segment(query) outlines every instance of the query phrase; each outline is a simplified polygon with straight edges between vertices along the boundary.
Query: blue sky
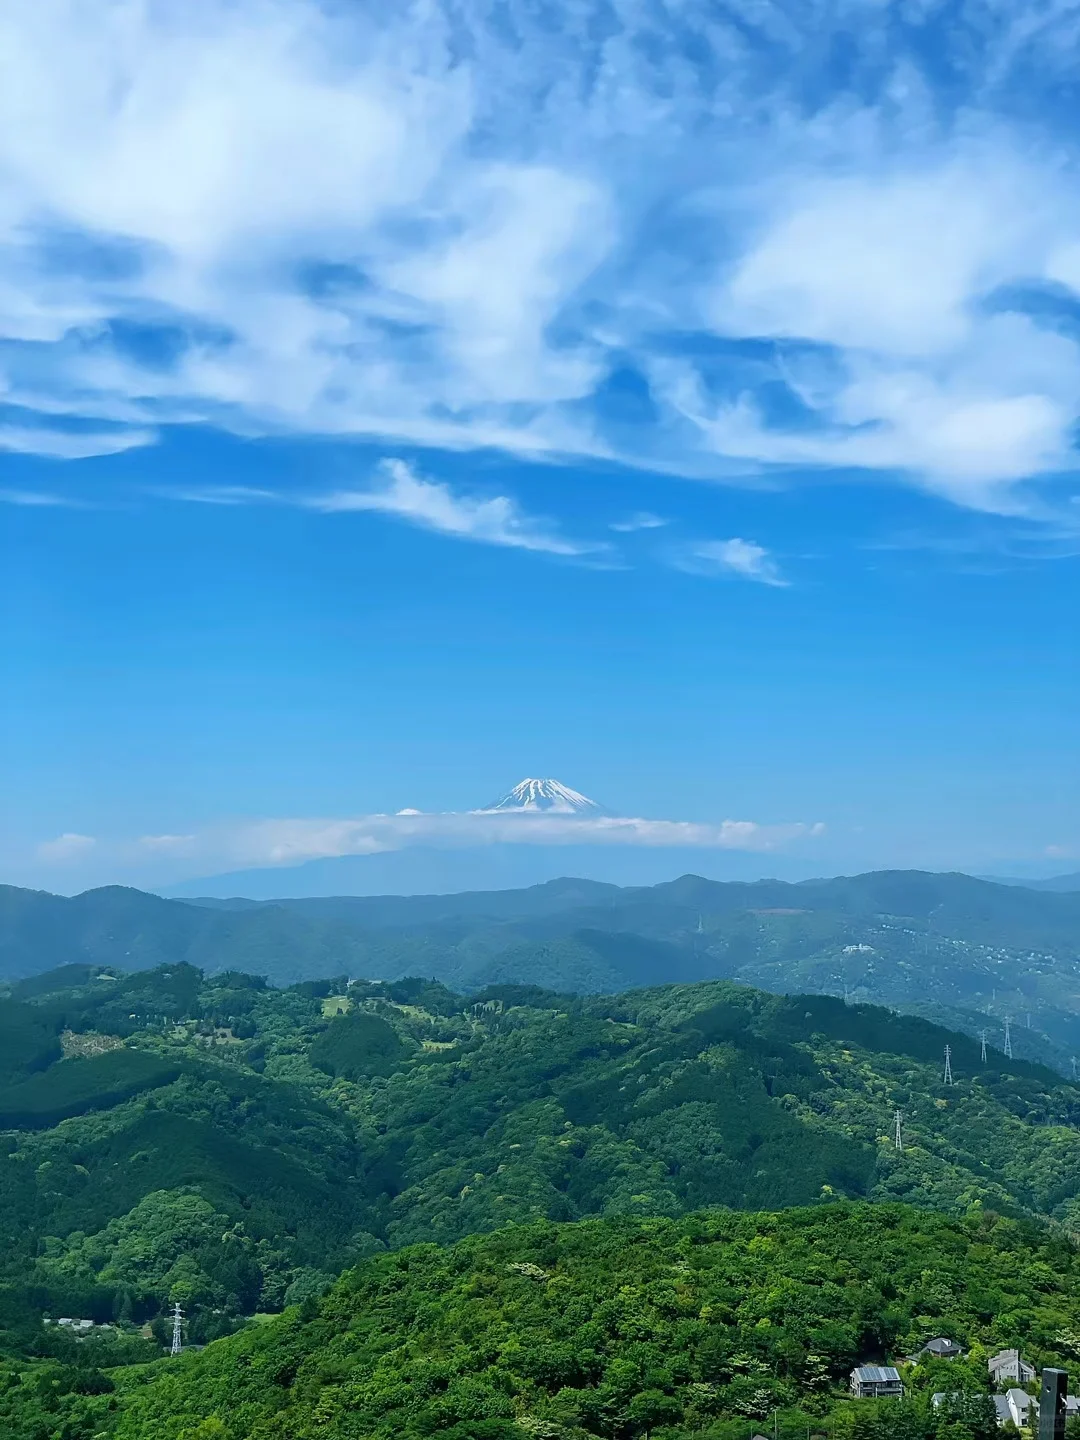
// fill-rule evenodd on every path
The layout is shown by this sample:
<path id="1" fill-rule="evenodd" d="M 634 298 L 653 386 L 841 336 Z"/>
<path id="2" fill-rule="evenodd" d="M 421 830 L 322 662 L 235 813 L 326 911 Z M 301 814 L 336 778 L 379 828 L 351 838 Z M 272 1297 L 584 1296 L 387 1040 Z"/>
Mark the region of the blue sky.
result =
<path id="1" fill-rule="evenodd" d="M 218 870 L 412 843 L 506 839 L 486 822 L 463 816 L 526 774 L 558 776 L 634 821 L 599 842 L 741 851 L 809 873 L 887 864 L 1069 870 L 1080 858 L 1078 716 L 1080 191 L 1071 75 L 1080 11 L 1055 5 L 761 5 L 748 14 L 699 3 L 330 5 L 294 0 L 159 4 L 42 0 L 0 17 L 0 774 L 2 878 L 63 890 L 114 879 L 153 885 Z"/>

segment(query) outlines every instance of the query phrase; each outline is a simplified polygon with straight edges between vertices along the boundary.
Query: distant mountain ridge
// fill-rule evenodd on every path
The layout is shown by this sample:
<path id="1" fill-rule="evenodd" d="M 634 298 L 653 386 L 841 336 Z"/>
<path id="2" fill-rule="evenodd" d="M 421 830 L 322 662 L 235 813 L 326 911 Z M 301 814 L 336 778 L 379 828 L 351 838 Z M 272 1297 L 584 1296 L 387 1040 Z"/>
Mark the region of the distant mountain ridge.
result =
<path id="1" fill-rule="evenodd" d="M 282 984 L 337 975 L 386 980 L 424 974 L 466 993 L 500 983 L 539 984 L 561 992 L 613 992 L 662 983 L 728 978 L 776 993 L 803 991 L 840 995 L 917 1013 L 971 1034 L 988 1027 L 995 1044 L 1006 1014 L 1012 1016 L 1014 1052 L 1070 1072 L 1070 1056 L 1080 1054 L 1080 894 L 1047 892 L 986 882 L 961 874 L 897 871 L 804 882 L 714 882 L 691 874 L 661 885 L 628 888 L 569 877 L 525 889 L 427 896 L 317 897 L 265 902 L 244 899 L 177 901 L 114 886 L 70 898 L 0 886 L 0 980 L 31 976 L 64 964 L 105 965 L 131 970 L 187 962 L 213 973 L 240 969 Z"/>
<path id="2" fill-rule="evenodd" d="M 1041 879 L 1028 879 L 1009 877 L 988 876 L 984 877 L 995 883 L 1049 892 L 1064 893 L 1080 892 L 1080 871 Z"/>

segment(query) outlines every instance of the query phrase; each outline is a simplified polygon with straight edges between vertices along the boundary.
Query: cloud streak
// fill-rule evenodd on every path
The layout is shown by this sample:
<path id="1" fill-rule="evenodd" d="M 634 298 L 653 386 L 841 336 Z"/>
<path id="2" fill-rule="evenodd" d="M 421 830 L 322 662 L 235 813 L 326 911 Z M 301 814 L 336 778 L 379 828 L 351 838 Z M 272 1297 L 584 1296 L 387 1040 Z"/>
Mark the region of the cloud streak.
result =
<path id="1" fill-rule="evenodd" d="M 84 858 L 98 847 L 97 838 L 74 832 L 66 832 L 55 838 L 41 843 L 37 848 L 38 858 L 49 863 L 63 864 Z"/>
<path id="2" fill-rule="evenodd" d="M 550 524 L 523 512 L 515 500 L 506 496 L 479 498 L 455 493 L 448 485 L 420 477 L 414 469 L 401 460 L 387 460 L 380 465 L 381 484 L 371 489 L 341 491 L 302 501 L 306 507 L 325 513 L 371 512 L 389 515 L 428 530 L 475 542 L 570 557 L 597 551 L 602 546 L 569 540 L 558 535 Z"/>
<path id="3" fill-rule="evenodd" d="M 1021 24 L 1007 7 L 961 0 L 960 14 L 887 7 L 894 23 L 867 28 L 854 2 L 728 19 L 706 0 L 660 8 L 619 0 L 593 29 L 568 5 L 553 19 L 524 4 L 466 0 L 379 7 L 322 7 L 313 0 L 208 0 L 173 8 L 119 0 L 39 0 L 0 15 L 0 340 L 8 404 L 36 421 L 0 429 L 0 448 L 71 460 L 151 443 L 163 427 L 200 421 L 251 435 L 316 434 L 458 449 L 489 447 L 551 460 L 611 460 L 708 481 L 823 468 L 900 479 L 985 511 L 1026 509 L 1025 485 L 1075 466 L 1074 428 L 1079 417 L 1080 150 L 1059 63 L 1072 44 L 1067 10 L 1051 8 Z M 542 548 L 520 516 L 488 509 L 465 520 L 437 495 L 412 495 L 412 518 L 439 528 L 468 523 L 523 548 Z M 844 84 L 834 63 L 840 39 L 850 52 Z"/>
<path id="4" fill-rule="evenodd" d="M 700 542 L 678 553 L 675 558 L 675 566 L 690 573 L 708 575 L 725 574 L 773 587 L 787 587 L 790 582 L 783 577 L 778 564 L 766 548 L 755 542 L 737 538 Z"/>
<path id="5" fill-rule="evenodd" d="M 377 814 L 346 818 L 277 818 L 219 826 L 190 834 L 146 835 L 135 841 L 94 842 L 89 837 L 66 835 L 39 847 L 40 858 L 59 867 L 85 857 L 96 846 L 95 864 L 109 860 L 126 869 L 169 862 L 191 871 L 252 866 L 289 866 L 317 859 L 400 851 L 416 845 L 452 848 L 494 845 L 637 847 L 664 849 L 677 847 L 769 853 L 825 833 L 821 823 L 764 823 L 732 819 L 709 823 L 660 819 L 481 812 L 430 813 L 408 810 L 393 815 Z"/>
<path id="6" fill-rule="evenodd" d="M 801 824 L 766 825 L 740 819 L 705 823 L 637 818 L 471 813 L 432 814 L 407 812 L 390 816 L 375 815 L 343 820 L 266 820 L 236 830 L 227 841 L 235 863 L 294 863 L 309 859 L 403 849 L 416 844 L 450 846 L 503 844 L 633 846 L 664 848 L 675 846 L 725 850 L 768 851 L 823 831 L 824 826 Z"/>
<path id="7" fill-rule="evenodd" d="M 269 504 L 290 506 L 328 515 L 363 513 L 384 515 L 427 530 L 461 540 L 567 557 L 593 556 L 610 548 L 606 543 L 574 540 L 560 534 L 552 521 L 526 512 L 515 498 L 504 495 L 481 496 L 456 490 L 446 483 L 422 477 L 413 466 L 399 459 L 386 459 L 377 466 L 374 484 L 317 494 L 235 485 L 194 487 L 166 492 L 173 500 L 222 507 Z"/>

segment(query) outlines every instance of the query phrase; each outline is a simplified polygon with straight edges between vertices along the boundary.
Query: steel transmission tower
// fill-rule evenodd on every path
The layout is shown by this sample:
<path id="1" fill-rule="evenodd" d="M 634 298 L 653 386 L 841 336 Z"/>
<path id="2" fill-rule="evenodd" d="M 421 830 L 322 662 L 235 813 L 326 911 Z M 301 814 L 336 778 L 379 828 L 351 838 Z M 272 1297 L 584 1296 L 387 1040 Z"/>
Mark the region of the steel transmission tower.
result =
<path id="1" fill-rule="evenodd" d="M 902 1116 L 901 1112 L 898 1108 L 895 1112 L 895 1129 L 894 1146 L 897 1151 L 903 1151 L 902 1122 Z"/>
<path id="2" fill-rule="evenodd" d="M 981 1059 L 984 1064 L 987 1060 L 987 1040 L 988 1032 L 985 1028 L 980 1031 L 981 1049 Z"/>
<path id="3" fill-rule="evenodd" d="M 1072 1078 L 1074 1082 L 1077 1080 L 1077 1060 L 1074 1055 L 1071 1059 L 1071 1064 Z"/>
<path id="4" fill-rule="evenodd" d="M 1013 1058 L 1010 1028 L 1010 1018 L 1007 1014 L 1004 1018 L 1004 1054 L 1009 1059 Z"/>
<path id="5" fill-rule="evenodd" d="M 950 1086 L 954 1084 L 951 1066 L 951 1047 L 946 1044 L 945 1049 L 944 1084 Z"/>
<path id="6" fill-rule="evenodd" d="M 180 1306 L 178 1302 L 174 1305 L 172 1338 L 170 1355 L 175 1356 L 180 1355 L 182 1348 L 182 1312 Z"/>

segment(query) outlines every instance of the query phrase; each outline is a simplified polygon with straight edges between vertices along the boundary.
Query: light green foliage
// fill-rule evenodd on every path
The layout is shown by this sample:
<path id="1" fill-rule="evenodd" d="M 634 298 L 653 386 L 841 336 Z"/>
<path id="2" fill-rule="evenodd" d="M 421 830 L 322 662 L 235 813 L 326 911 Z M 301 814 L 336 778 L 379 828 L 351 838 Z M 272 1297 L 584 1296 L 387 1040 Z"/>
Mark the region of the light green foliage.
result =
<path id="1" fill-rule="evenodd" d="M 323 999 L 346 992 L 341 978 L 280 991 L 235 973 L 209 979 L 180 966 L 109 981 L 81 974 L 71 990 L 36 981 L 26 1006 L 38 1038 L 7 1081 L 11 1089 L 93 1062 L 55 1059 L 51 1034 L 124 1032 L 124 1054 L 151 1065 L 147 1088 L 117 1099 L 103 1086 L 61 1123 L 12 1131 L 0 1156 L 0 1350 L 17 1358 L 9 1405 L 16 1440 L 82 1440 L 107 1429 L 142 1383 L 132 1363 L 157 1350 L 136 1329 L 153 1319 L 158 1343 L 167 1338 L 166 1306 L 179 1300 L 188 1312 L 187 1341 L 213 1341 L 253 1314 L 292 1305 L 312 1315 L 333 1274 L 363 1258 L 408 1288 L 413 1270 L 380 1253 L 433 1240 L 450 1245 L 478 1232 L 607 1216 L 612 1225 L 581 1231 L 599 1251 L 575 1337 L 624 1284 L 628 1236 L 687 1235 L 678 1218 L 708 1205 L 753 1210 L 816 1204 L 815 1214 L 848 1216 L 852 1289 L 841 1310 L 804 1331 L 798 1318 L 812 1299 L 799 1275 L 777 1267 L 776 1235 L 798 1248 L 809 1231 L 757 1228 L 724 1232 L 770 1279 L 774 1302 L 748 1315 L 736 1293 L 758 1270 L 709 1291 L 708 1335 L 725 1325 L 724 1365 L 680 1369 L 666 1331 L 646 1364 L 629 1329 L 604 1342 L 597 1372 L 579 1366 L 577 1342 L 539 1314 L 527 1364 L 508 1352 L 481 1378 L 453 1351 L 436 1377 L 398 1379 L 448 1407 L 434 1432 L 468 1440 L 575 1435 L 681 1437 L 689 1427 L 719 1440 L 748 1440 L 735 1417 L 758 1424 L 774 1407 L 789 1415 L 787 1440 L 804 1440 L 806 1416 L 838 1440 L 979 1440 L 975 1413 L 913 1419 L 829 1399 L 841 1362 L 952 1327 L 968 1337 L 1033 1335 L 1047 1352 L 1073 1357 L 1075 1318 L 1054 1303 L 1057 1255 L 1045 1238 L 996 1217 L 1052 1216 L 1071 1226 L 1080 1194 L 1080 1090 L 1044 1068 L 979 1062 L 978 1045 L 915 1019 L 819 996 L 768 996 L 723 981 L 583 999 L 510 984 L 462 997 L 429 980 L 351 984 L 348 1016 L 324 1016 Z M 909 1201 L 966 1222 L 958 1228 L 889 1211 L 919 1257 L 899 1321 L 881 1278 L 882 1314 L 870 1323 L 855 1250 L 882 1240 L 863 1210 L 835 1205 L 843 1197 Z M 492 1347 L 484 1327 L 509 1275 L 549 1292 L 557 1250 L 506 1250 L 504 1268 L 470 1282 L 470 1309 L 451 1303 L 444 1323 Z M 348 1358 L 329 1348 L 309 1407 L 286 1424 L 343 1425 L 344 1410 L 368 1405 Z M 187 1397 L 162 1432 L 166 1440 L 221 1422 L 229 1440 L 298 1440 L 305 1430 L 237 1429 L 232 1409 L 205 1411 Z M 39 1329 L 39 1310 L 119 1324 L 85 1342 Z M 439 1284 L 454 1292 L 457 1261 L 438 1260 L 412 1325 L 434 1325 Z M 920 1362 L 916 1389 L 948 1388 L 947 1378 Z M 942 1087 L 940 1054 L 951 1043 L 958 1084 Z M 891 1148 L 895 1108 L 905 1113 L 905 1152 Z M 974 1360 L 955 1367 L 966 1391 L 982 1374 Z M 119 1390 L 92 1394 L 94 1369 L 107 1371 Z M 957 1291 L 953 1250 L 974 1267 Z M 356 1436 L 391 1434 L 376 1419 Z M 390 1406 L 404 1435 L 414 1419 Z"/>
<path id="2" fill-rule="evenodd" d="M 513 1222 L 576 1219 L 593 1215 L 676 1216 L 706 1204 L 772 1208 L 841 1196 L 905 1200 L 960 1215 L 976 1210 L 1053 1215 L 1071 1224 L 1080 1191 L 1080 1091 L 1038 1067 L 980 1065 L 977 1045 L 912 1019 L 821 997 L 769 997 L 722 981 L 583 1000 L 511 985 L 463 998 L 430 981 L 352 984 L 348 1016 L 324 1017 L 325 995 L 345 993 L 340 978 L 278 991 L 236 973 L 206 979 L 182 967 L 100 983 L 93 974 L 68 991 L 36 982 L 27 1010 L 101 1033 L 128 1013 L 147 1017 L 118 1053 L 168 1068 L 143 1091 L 113 1104 L 107 1092 L 87 1098 L 87 1110 L 50 1129 L 23 1129 L 0 1160 L 0 1280 L 38 1285 L 51 1312 L 140 1322 L 177 1299 L 203 1313 L 250 1314 L 317 1291 L 327 1276 L 375 1249 L 431 1240 L 447 1243 Z M 953 1044 L 957 1086 L 941 1087 L 938 1058 L 947 1039 Z M 218 1031 L 248 1022 L 249 1038 L 208 1049 Z M 897 1156 L 891 1141 L 893 1110 L 904 1110 L 906 1150 Z M 40 1083 L 84 1061 L 54 1063 L 30 1074 Z"/>
<path id="3" fill-rule="evenodd" d="M 959 1222 L 902 1207 L 837 1204 L 770 1215 L 712 1212 L 675 1220 L 615 1220 L 509 1228 L 444 1250 L 422 1245 L 370 1261 L 342 1280 L 320 1305 L 235 1337 L 127 1392 L 117 1427 L 118 1440 L 173 1439 L 205 1420 L 221 1419 L 231 1440 L 406 1440 L 427 1435 L 525 1440 L 525 1436 L 677 1439 L 694 1435 L 737 1440 L 781 1411 L 784 1440 L 811 1429 L 834 1440 L 992 1440 L 985 1377 L 963 1377 L 976 1388 L 935 1414 L 927 1401 L 940 1372 L 923 1366 L 909 1372 L 906 1402 L 854 1402 L 844 1395 L 848 1371 L 856 1362 L 903 1355 L 940 1329 L 970 1343 L 1019 1343 L 1037 1364 L 1059 1361 L 1052 1337 L 1080 1301 L 1080 1261 L 1073 1247 L 1025 1224 L 985 1217 Z"/>

